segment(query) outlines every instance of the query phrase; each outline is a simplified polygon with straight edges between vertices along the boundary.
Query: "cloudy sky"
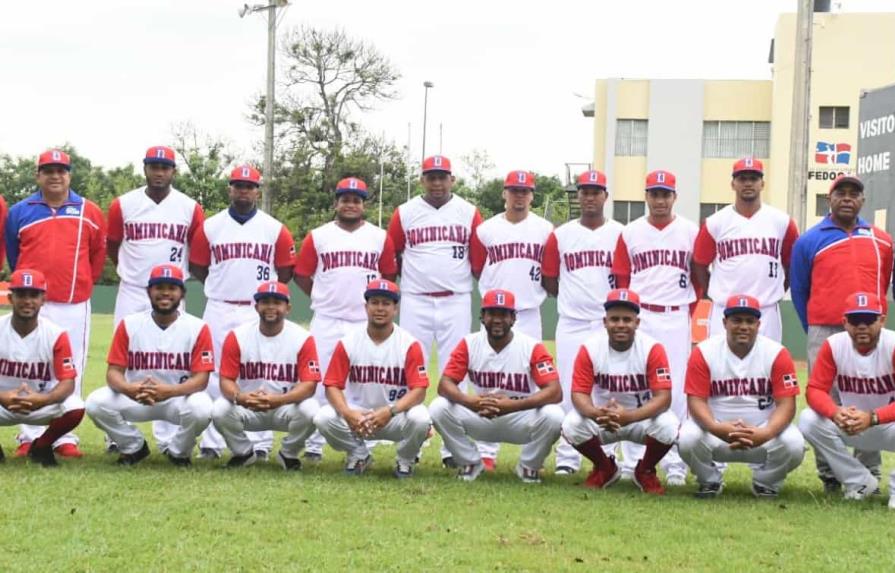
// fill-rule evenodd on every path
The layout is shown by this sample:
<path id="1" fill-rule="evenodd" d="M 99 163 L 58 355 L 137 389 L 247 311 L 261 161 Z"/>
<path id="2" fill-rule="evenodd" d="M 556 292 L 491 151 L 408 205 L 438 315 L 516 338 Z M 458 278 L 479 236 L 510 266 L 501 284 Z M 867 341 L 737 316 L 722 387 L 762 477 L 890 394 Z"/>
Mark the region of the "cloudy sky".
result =
<path id="1" fill-rule="evenodd" d="M 588 161 L 592 153 L 591 121 L 583 118 L 579 109 L 591 97 L 594 79 L 608 77 L 769 79 L 768 46 L 780 11 L 796 11 L 796 0 L 752 0 L 744 3 L 712 0 L 658 0 L 517 2 L 513 3 L 460 0 L 432 4 L 406 1 L 374 2 L 361 0 L 291 1 L 281 18 L 280 32 L 303 25 L 325 28 L 337 27 L 376 46 L 402 74 L 398 89 L 402 97 L 356 119 L 372 130 L 405 146 L 410 123 L 412 158 L 420 157 L 424 80 L 435 82 L 429 94 L 428 151 L 439 150 L 439 126 L 443 126 L 442 153 L 456 159 L 474 149 L 486 150 L 495 164 L 494 175 L 518 168 L 561 174 L 564 163 Z M 0 21 L 0 153 L 35 155 L 48 146 L 69 142 L 97 163 L 111 167 L 139 161 L 146 147 L 171 140 L 172 126 L 189 120 L 201 131 L 227 140 L 236 152 L 252 159 L 264 134 L 245 120 L 250 103 L 265 87 L 266 23 L 262 14 L 238 18 L 239 0 L 19 0 L 5 3 Z M 843 0 L 833 3 L 833 11 L 892 11 L 888 0 Z"/>

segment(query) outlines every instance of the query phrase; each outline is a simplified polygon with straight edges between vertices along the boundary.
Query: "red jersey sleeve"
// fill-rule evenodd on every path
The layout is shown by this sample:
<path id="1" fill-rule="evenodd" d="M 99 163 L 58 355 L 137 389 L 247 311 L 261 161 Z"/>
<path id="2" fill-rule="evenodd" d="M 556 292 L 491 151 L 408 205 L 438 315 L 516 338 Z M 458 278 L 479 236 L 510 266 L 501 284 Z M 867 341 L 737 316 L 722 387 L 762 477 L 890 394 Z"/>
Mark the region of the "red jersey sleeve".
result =
<path id="1" fill-rule="evenodd" d="M 319 382 L 321 379 L 320 364 L 315 340 L 313 336 L 308 336 L 297 355 L 297 363 L 300 382 Z"/>
<path id="2" fill-rule="evenodd" d="M 693 261 L 698 264 L 708 266 L 714 261 L 716 254 L 716 242 L 709 232 L 705 223 L 703 222 L 695 239 L 693 255 Z"/>
<path id="3" fill-rule="evenodd" d="M 211 260 L 210 247 L 207 237 L 204 231 L 204 225 L 200 225 L 196 232 L 190 245 L 189 262 L 193 264 L 206 267 L 210 265 Z"/>
<path id="4" fill-rule="evenodd" d="M 467 342 L 465 338 L 460 341 L 452 352 L 449 360 L 442 374 L 443 375 L 457 382 L 460 382 L 465 379 L 468 371 L 468 359 L 469 359 Z"/>
<path id="5" fill-rule="evenodd" d="M 537 343 L 533 348 L 530 360 L 530 370 L 532 378 L 539 387 L 543 387 L 551 383 L 559 380 L 559 376 L 554 364 L 553 358 L 542 343 Z"/>
<path id="6" fill-rule="evenodd" d="M 239 376 L 241 357 L 241 351 L 236 334 L 231 330 L 227 335 L 222 346 L 220 367 L 219 374 L 222 377 L 234 380 L 238 380 Z"/>
<path id="7" fill-rule="evenodd" d="M 481 273 L 487 259 L 487 251 L 478 236 L 477 229 L 472 232 L 470 239 L 470 249 L 469 258 L 471 267 L 471 271 L 474 276 L 478 277 Z"/>
<path id="8" fill-rule="evenodd" d="M 781 262 L 784 267 L 788 267 L 790 264 L 793 247 L 796 241 L 799 237 L 799 231 L 796 222 L 791 218 L 782 242 L 781 255 Z"/>
<path id="9" fill-rule="evenodd" d="M 0 196 L 0 269 L 2 269 L 5 258 L 5 239 L 4 231 L 8 212 L 8 208 L 6 203 L 2 196 Z"/>
<path id="10" fill-rule="evenodd" d="M 192 249 L 193 240 L 196 234 L 204 225 L 205 216 L 201 205 L 197 202 L 194 207 L 191 223 L 187 233 L 187 239 L 188 243 Z"/>
<path id="11" fill-rule="evenodd" d="M 350 362 L 349 357 L 342 342 L 340 340 L 336 346 L 324 377 L 324 386 L 332 386 L 343 390 L 345 389 L 350 367 Z"/>
<path id="12" fill-rule="evenodd" d="M 62 332 L 57 338 L 53 348 L 53 355 L 54 375 L 57 380 L 62 380 L 75 379 L 77 372 L 74 363 L 70 340 L 67 332 Z"/>
<path id="13" fill-rule="evenodd" d="M 572 391 L 590 395 L 592 392 L 596 373 L 594 367 L 592 360 L 586 346 L 581 345 L 575 359 L 572 377 Z"/>
<path id="14" fill-rule="evenodd" d="M 302 241 L 296 261 L 294 272 L 297 276 L 309 277 L 313 276 L 316 270 L 318 257 L 313 238 L 313 232 L 309 232 Z"/>
<path id="15" fill-rule="evenodd" d="M 788 349 L 783 348 L 778 354 L 772 366 L 771 376 L 772 394 L 774 398 L 793 397 L 799 395 L 799 388 L 795 365 Z"/>
<path id="16" fill-rule="evenodd" d="M 710 370 L 699 347 L 697 347 L 692 351 L 688 361 L 685 379 L 685 394 L 708 399 L 710 397 L 711 381 L 711 377 Z"/>
<path id="17" fill-rule="evenodd" d="M 619 234 L 613 258 L 612 272 L 616 278 L 616 288 L 627 288 L 630 283 L 630 261 L 627 247 L 622 234 Z"/>
<path id="18" fill-rule="evenodd" d="M 394 244 L 390 236 L 386 235 L 379 261 L 379 272 L 383 277 L 397 275 L 398 269 Z"/>
<path id="19" fill-rule="evenodd" d="M 877 409 L 876 412 L 878 417 L 879 423 L 890 423 L 895 421 L 895 401 L 885 406 Z M 895 353 L 893 353 L 892 362 L 895 367 Z"/>
<path id="20" fill-rule="evenodd" d="M 541 265 L 541 271 L 543 276 L 554 278 L 559 276 L 560 268 L 560 257 L 558 249 L 558 242 L 554 232 L 551 232 L 545 244 L 543 258 Z"/>
<path id="21" fill-rule="evenodd" d="M 108 215 L 108 222 L 107 237 L 108 241 L 115 243 L 121 243 L 124 237 L 123 226 L 123 218 L 119 199 L 115 198 L 109 206 Z"/>
<path id="22" fill-rule="evenodd" d="M 406 354 L 404 368 L 408 388 L 428 388 L 429 382 L 424 356 L 420 342 L 414 342 L 408 349 Z"/>
<path id="23" fill-rule="evenodd" d="M 474 212 L 473 218 L 471 223 L 470 232 L 470 237 L 472 237 L 477 229 L 482 223 L 483 219 L 479 210 L 476 208 Z"/>
<path id="24" fill-rule="evenodd" d="M 94 202 L 87 202 L 87 209 L 90 214 L 90 218 L 96 226 L 89 238 L 89 252 L 93 283 L 97 282 L 101 277 L 103 272 L 106 256 L 106 224 L 104 216 L 100 208 Z"/>
<path id="25" fill-rule="evenodd" d="M 289 230 L 283 225 L 276 243 L 275 250 L 275 260 L 274 267 L 281 268 L 287 267 L 292 268 L 295 264 L 295 246 L 293 237 Z"/>
<path id="26" fill-rule="evenodd" d="M 129 337 L 126 328 L 126 322 L 121 320 L 116 329 L 109 350 L 107 357 L 107 363 L 125 368 L 128 366 L 128 357 Z"/>
<path id="27" fill-rule="evenodd" d="M 388 237 L 391 238 L 394 249 L 396 254 L 399 255 L 405 250 L 405 240 L 404 233 L 400 217 L 400 209 L 395 209 L 395 210 L 389 224 L 387 232 Z"/>
<path id="28" fill-rule="evenodd" d="M 662 344 L 656 342 L 651 349 L 647 358 L 647 378 L 650 389 L 654 391 L 661 390 L 670 390 L 672 387 L 671 373 L 666 351 Z"/>
<path id="29" fill-rule="evenodd" d="M 215 369 L 213 345 L 209 327 L 206 323 L 201 328 L 194 344 L 191 356 L 191 372 L 213 372 Z"/>
<path id="30" fill-rule="evenodd" d="M 831 419 L 838 409 L 830 394 L 837 372 L 837 368 L 831 347 L 828 341 L 824 341 L 817 355 L 812 368 L 806 392 L 806 400 L 809 406 L 819 414 Z"/>

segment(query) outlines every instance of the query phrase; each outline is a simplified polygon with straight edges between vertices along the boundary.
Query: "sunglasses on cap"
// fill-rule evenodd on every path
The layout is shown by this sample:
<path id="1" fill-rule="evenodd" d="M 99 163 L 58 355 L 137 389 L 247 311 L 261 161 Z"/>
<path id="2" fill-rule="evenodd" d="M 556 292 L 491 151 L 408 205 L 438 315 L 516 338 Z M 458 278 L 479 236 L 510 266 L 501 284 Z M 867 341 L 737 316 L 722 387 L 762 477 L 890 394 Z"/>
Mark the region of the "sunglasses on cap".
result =
<path id="1" fill-rule="evenodd" d="M 869 313 L 856 313 L 847 315 L 846 319 L 849 324 L 853 326 L 870 325 L 874 324 L 878 320 L 880 315 Z"/>

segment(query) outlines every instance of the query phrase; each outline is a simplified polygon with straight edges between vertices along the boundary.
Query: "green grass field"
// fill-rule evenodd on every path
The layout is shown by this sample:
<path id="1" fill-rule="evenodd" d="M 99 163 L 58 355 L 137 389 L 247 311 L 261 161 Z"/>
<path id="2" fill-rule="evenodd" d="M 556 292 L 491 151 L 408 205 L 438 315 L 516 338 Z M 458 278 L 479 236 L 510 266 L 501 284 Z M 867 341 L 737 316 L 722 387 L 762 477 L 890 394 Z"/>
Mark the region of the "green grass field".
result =
<path id="1" fill-rule="evenodd" d="M 658 499 L 642 495 L 633 484 L 624 481 L 607 491 L 593 492 L 577 487 L 585 476 L 553 477 L 550 459 L 543 485 L 523 485 L 512 473 L 518 448 L 503 447 L 496 474 L 485 474 L 473 484 L 461 483 L 440 467 L 437 438 L 425 451 L 415 478 L 399 482 L 392 477 L 394 449 L 385 445 L 375 449 L 376 464 L 368 475 L 352 479 L 341 474 L 342 456 L 329 451 L 320 467 L 308 467 L 299 475 L 286 474 L 274 463 L 257 465 L 242 471 L 221 471 L 219 462 L 197 461 L 192 469 L 178 470 L 156 453 L 135 468 L 116 468 L 113 456 L 104 455 L 101 433 L 86 418 L 79 430 L 86 458 L 63 462 L 60 468 L 44 469 L 13 458 L 0 467 L 0 482 L 7 491 L 0 512 L 0 571 L 281 571 L 358 569 L 408 571 L 454 570 L 689 571 L 886 571 L 895 565 L 895 548 L 891 540 L 895 512 L 885 509 L 886 496 L 858 505 L 824 497 L 809 454 L 776 502 L 758 502 L 750 495 L 748 469 L 735 465 L 728 472 L 726 489 L 720 499 L 707 502 L 692 499 L 693 483 Z M 111 335 L 111 316 L 96 315 L 85 387 L 88 392 L 104 382 L 104 358 Z M 7 456 L 13 452 L 15 428 L 4 428 L 0 435 Z M 886 456 L 886 470 L 892 470 L 893 458 Z"/>

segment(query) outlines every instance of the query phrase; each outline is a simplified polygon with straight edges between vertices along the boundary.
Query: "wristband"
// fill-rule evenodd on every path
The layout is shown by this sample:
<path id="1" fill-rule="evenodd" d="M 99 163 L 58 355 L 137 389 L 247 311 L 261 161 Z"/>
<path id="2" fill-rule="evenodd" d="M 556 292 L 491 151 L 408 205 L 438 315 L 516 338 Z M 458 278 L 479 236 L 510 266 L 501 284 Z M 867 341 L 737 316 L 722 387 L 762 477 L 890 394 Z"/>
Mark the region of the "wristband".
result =
<path id="1" fill-rule="evenodd" d="M 876 411 L 872 411 L 874 412 L 871 412 L 871 417 L 870 424 L 871 426 L 875 426 L 879 425 L 879 417 Z"/>
<path id="2" fill-rule="evenodd" d="M 396 405 L 393 404 L 389 406 L 389 412 L 391 417 L 394 418 L 397 414 L 398 412 L 396 408 Z"/>

